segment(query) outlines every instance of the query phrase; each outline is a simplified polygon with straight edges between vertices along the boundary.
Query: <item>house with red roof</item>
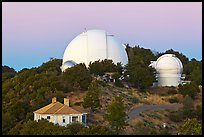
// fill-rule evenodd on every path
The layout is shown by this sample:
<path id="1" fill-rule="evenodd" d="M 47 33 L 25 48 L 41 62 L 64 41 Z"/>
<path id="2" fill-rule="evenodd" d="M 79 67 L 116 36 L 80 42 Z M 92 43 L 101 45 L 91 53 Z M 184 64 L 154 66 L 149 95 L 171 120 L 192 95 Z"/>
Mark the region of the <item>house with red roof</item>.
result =
<path id="1" fill-rule="evenodd" d="M 63 126 L 66 126 L 68 124 L 78 122 L 86 124 L 86 119 L 87 113 L 83 113 L 70 107 L 69 100 L 68 98 L 64 98 L 64 104 L 61 103 L 56 100 L 56 97 L 53 97 L 52 99 L 52 103 L 49 104 L 33 112 L 34 114 L 34 120 L 37 121 L 42 119 L 46 119 L 50 122 Z"/>

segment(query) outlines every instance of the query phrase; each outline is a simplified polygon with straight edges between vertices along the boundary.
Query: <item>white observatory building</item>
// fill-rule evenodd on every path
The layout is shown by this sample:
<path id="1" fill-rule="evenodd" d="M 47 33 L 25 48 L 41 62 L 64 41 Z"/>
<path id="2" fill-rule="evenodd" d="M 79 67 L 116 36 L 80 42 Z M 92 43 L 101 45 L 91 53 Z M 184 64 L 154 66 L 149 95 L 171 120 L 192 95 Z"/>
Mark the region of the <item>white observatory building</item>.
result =
<path id="1" fill-rule="evenodd" d="M 180 60 L 173 54 L 165 54 L 161 56 L 155 61 L 151 61 L 151 63 L 152 64 L 148 65 L 156 69 L 156 76 L 157 82 L 158 80 L 157 86 L 173 86 L 175 87 L 182 83 L 181 79 L 181 75 L 183 70 L 183 66 Z"/>
<path id="2" fill-rule="evenodd" d="M 120 62 L 124 65 L 128 64 L 128 59 L 127 54 L 125 50 L 125 47 L 112 35 L 103 30 L 88 30 L 84 32 L 75 37 L 68 45 L 66 48 L 64 53 L 63 60 L 61 68 L 62 72 L 66 69 L 80 63 L 84 63 L 88 67 L 90 62 L 93 62 L 98 60 L 111 59 L 115 64 L 119 62 Z"/>

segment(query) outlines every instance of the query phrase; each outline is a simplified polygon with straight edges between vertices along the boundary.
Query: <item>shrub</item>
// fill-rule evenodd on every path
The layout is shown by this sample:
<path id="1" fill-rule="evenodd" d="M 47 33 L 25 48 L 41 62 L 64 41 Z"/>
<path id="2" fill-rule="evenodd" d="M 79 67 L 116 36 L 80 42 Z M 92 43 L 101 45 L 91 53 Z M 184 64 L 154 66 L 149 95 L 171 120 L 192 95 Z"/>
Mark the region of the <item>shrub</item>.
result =
<path id="1" fill-rule="evenodd" d="M 166 92 L 163 92 L 158 94 L 161 96 L 166 96 L 170 95 Z"/>
<path id="2" fill-rule="evenodd" d="M 184 118 L 190 118 L 194 117 L 194 104 L 193 106 L 194 102 L 193 99 L 189 96 L 185 96 L 184 100 L 183 101 L 183 112 Z"/>
<path id="3" fill-rule="evenodd" d="M 74 105 L 79 106 L 84 102 L 77 102 L 75 103 L 74 104 Z"/>
<path id="4" fill-rule="evenodd" d="M 104 87 L 107 85 L 104 81 L 98 80 L 96 80 L 96 83 Z"/>
<path id="5" fill-rule="evenodd" d="M 128 99 L 133 103 L 139 103 L 139 99 L 136 97 L 132 97 Z"/>
<path id="6" fill-rule="evenodd" d="M 169 98 L 169 102 L 172 103 L 178 103 L 179 101 L 177 97 L 172 97 L 174 98 Z"/>
<path id="7" fill-rule="evenodd" d="M 178 93 L 176 89 L 170 89 L 166 92 L 170 95 L 173 95 Z"/>
<path id="8" fill-rule="evenodd" d="M 183 119 L 183 115 L 182 111 L 179 110 L 179 111 L 172 113 L 171 112 L 168 116 L 171 121 L 176 122 L 181 122 Z"/>
<path id="9" fill-rule="evenodd" d="M 188 95 L 193 99 L 195 98 L 196 94 L 200 91 L 197 85 L 193 82 L 189 83 L 191 84 L 186 84 L 182 86 L 183 85 L 179 85 L 179 93 L 180 93 L 185 96 Z"/>
<path id="10" fill-rule="evenodd" d="M 185 119 L 183 123 L 182 124 L 178 126 L 178 129 L 181 135 L 202 135 L 202 125 L 201 121 L 200 121 L 195 118 L 191 119 Z"/>

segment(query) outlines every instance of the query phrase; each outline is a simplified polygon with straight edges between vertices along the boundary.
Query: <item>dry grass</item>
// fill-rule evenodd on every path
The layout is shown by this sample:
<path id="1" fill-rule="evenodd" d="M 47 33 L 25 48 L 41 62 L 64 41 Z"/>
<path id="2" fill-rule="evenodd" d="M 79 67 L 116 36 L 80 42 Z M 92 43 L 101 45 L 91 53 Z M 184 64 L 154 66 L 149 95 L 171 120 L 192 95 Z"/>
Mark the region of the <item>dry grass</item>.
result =
<path id="1" fill-rule="evenodd" d="M 180 94 L 166 95 L 164 96 L 159 93 L 161 92 L 165 93 L 170 89 L 168 88 L 148 89 L 148 92 L 140 92 L 137 90 L 133 88 L 131 89 L 114 87 L 112 86 L 108 86 L 104 87 L 100 87 L 101 91 L 100 98 L 100 104 L 103 106 L 99 110 L 93 113 L 93 116 L 91 120 L 90 115 L 90 109 L 84 109 L 81 104 L 81 106 L 78 106 L 74 104 L 77 102 L 82 102 L 84 97 L 86 93 L 86 91 L 78 91 L 70 93 L 67 93 L 67 95 L 70 99 L 70 103 L 72 107 L 82 112 L 87 112 L 88 114 L 88 123 L 91 124 L 99 124 L 104 126 L 108 126 L 108 122 L 103 119 L 103 115 L 105 112 L 107 106 L 111 104 L 113 95 L 119 95 L 123 97 L 124 104 L 127 112 L 133 109 L 141 106 L 145 104 L 169 104 L 169 98 L 176 97 L 178 98 L 180 104 L 181 103 L 183 102 L 183 96 Z M 155 129 L 156 129 L 163 124 L 163 122 L 167 123 L 171 125 L 175 125 L 178 124 L 173 122 L 165 115 L 169 115 L 167 114 L 170 113 L 165 110 L 159 110 L 155 112 L 153 111 L 146 111 L 142 113 L 145 117 L 138 116 L 128 121 L 128 126 L 124 129 L 126 133 L 124 134 L 132 134 L 133 132 L 133 128 L 139 121 L 144 122 L 144 120 L 151 122 L 155 125 Z M 195 104 L 202 104 L 202 93 L 203 92 L 199 93 L 197 97 L 196 96 Z M 139 99 L 139 103 L 133 103 L 126 97 L 130 96 L 135 97 Z M 149 114 L 157 115 L 160 118 L 153 118 L 149 116 L 148 115 Z"/>

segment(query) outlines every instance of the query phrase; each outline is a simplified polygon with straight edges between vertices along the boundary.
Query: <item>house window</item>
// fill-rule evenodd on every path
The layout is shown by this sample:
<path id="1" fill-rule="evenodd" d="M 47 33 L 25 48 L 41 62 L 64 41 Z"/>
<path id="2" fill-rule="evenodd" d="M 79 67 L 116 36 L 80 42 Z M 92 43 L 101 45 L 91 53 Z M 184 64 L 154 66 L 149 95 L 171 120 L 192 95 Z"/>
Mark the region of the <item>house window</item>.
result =
<path id="1" fill-rule="evenodd" d="M 72 122 L 77 122 L 78 120 L 78 116 L 72 116 Z"/>
<path id="2" fill-rule="evenodd" d="M 63 119 L 62 117 L 63 121 L 63 123 L 67 122 L 65 121 L 65 117 L 63 115 Z"/>
<path id="3" fill-rule="evenodd" d="M 47 119 L 50 119 L 50 116 L 47 116 Z"/>

